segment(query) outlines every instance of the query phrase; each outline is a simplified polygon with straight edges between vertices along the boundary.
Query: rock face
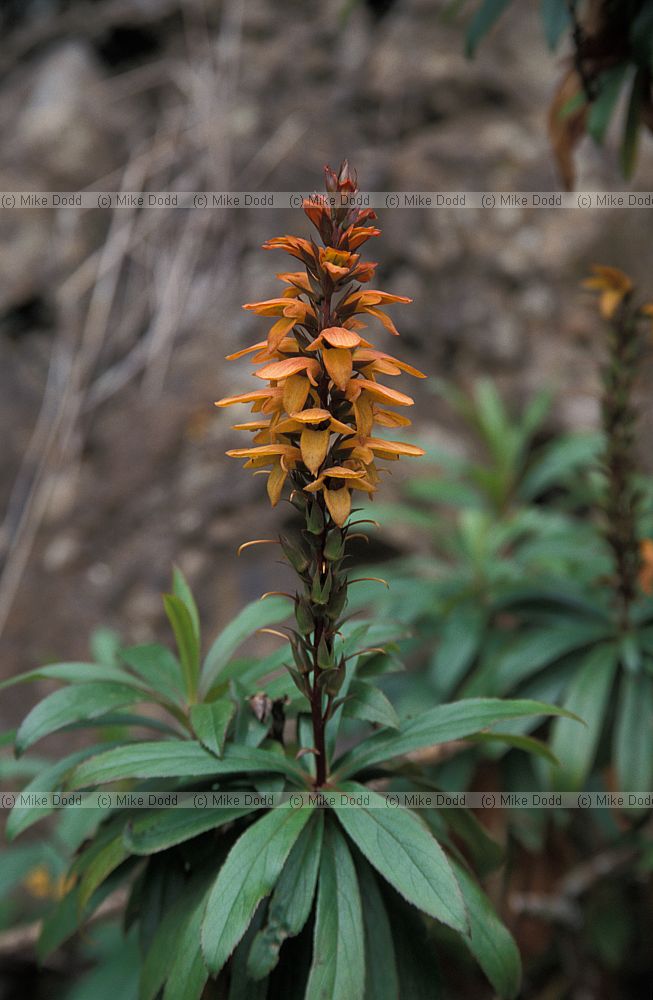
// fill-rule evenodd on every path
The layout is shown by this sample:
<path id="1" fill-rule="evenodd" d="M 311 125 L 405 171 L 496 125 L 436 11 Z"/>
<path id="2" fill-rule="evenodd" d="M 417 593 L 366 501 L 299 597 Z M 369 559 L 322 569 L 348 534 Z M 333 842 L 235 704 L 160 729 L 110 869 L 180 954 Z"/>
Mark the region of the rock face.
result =
<path id="1" fill-rule="evenodd" d="M 258 250 L 264 238 L 309 228 L 299 211 L 221 209 L 207 214 L 158 209 L 134 212 L 23 209 L 0 212 L 0 415 L 6 443 L 0 458 L 0 502 L 13 504 L 0 544 L 9 553 L 43 451 L 26 452 L 48 383 L 57 405 L 71 386 L 76 407 L 46 466 L 51 487 L 5 631 L 4 671 L 11 673 L 53 656 L 84 657 L 87 634 L 99 623 L 123 627 L 131 639 L 165 633 L 156 594 L 166 588 L 172 560 L 183 562 L 199 592 L 208 637 L 245 601 L 280 585 L 268 551 L 235 560 L 238 543 L 277 530 L 284 511 L 269 512 L 256 481 L 222 456 L 232 440 L 228 414 L 212 412 L 211 401 L 248 380 L 248 364 L 224 366 L 223 355 L 261 334 L 265 325 L 240 310 L 240 302 L 266 297 L 286 261 Z M 0 115 L 6 141 L 0 151 L 2 190 L 135 189 L 165 190 L 312 189 L 320 185 L 322 165 L 348 157 L 371 190 L 552 190 L 558 187 L 545 133 L 546 109 L 560 70 L 544 46 L 533 5 L 515 5 L 470 63 L 462 56 L 462 26 L 442 17 L 432 0 L 350 4 L 341 18 L 329 7 L 266 0 L 212 6 L 205 23 L 192 5 L 152 0 L 135 6 L 97 2 L 94 21 L 78 17 L 74 1 L 36 20 L 16 23 L 5 40 Z M 493 375 L 516 404 L 544 382 L 559 393 L 558 424 L 592 425 L 599 352 L 592 311 L 584 308 L 577 283 L 593 260 L 622 266 L 646 287 L 648 234 L 640 212 L 452 208 L 382 211 L 379 286 L 414 298 L 396 317 L 414 361 L 427 372 L 469 383 L 478 374 Z M 577 158 L 579 187 L 621 190 L 612 144 L 601 154 L 586 141 Z M 460 433 L 424 385 L 414 415 L 425 433 Z M 653 171 L 650 142 L 643 141 L 636 186 L 650 190 Z M 140 32 L 149 45 L 122 52 L 119 39 L 137 40 Z"/>

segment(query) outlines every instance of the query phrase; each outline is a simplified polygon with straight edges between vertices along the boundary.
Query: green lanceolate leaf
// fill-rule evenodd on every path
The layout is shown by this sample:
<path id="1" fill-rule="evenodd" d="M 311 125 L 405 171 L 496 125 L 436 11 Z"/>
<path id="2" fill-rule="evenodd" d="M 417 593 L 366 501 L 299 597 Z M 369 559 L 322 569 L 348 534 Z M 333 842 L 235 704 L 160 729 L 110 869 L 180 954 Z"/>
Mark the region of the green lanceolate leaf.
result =
<path id="1" fill-rule="evenodd" d="M 364 935 L 361 902 L 356 872 L 347 843 L 335 824 L 327 822 L 321 856 L 312 963 L 304 1000 L 329 1000 L 340 996 L 349 1000 L 363 1000 L 365 987 Z"/>
<path id="2" fill-rule="evenodd" d="M 293 604 L 284 598 L 275 596 L 262 601 L 255 601 L 246 606 L 229 624 L 216 639 L 209 650 L 203 663 L 201 689 L 205 694 L 218 678 L 228 663 L 234 651 L 258 629 L 280 622 L 292 613 Z"/>
<path id="3" fill-rule="evenodd" d="M 164 646 L 157 644 L 144 644 L 120 650 L 120 655 L 122 659 L 144 682 L 150 690 L 174 703 L 178 703 L 184 699 L 184 687 L 181 666 L 173 653 Z"/>
<path id="4" fill-rule="evenodd" d="M 178 729 L 159 719 L 141 714 L 124 712 L 110 712 L 91 720 L 84 720 L 72 724 L 66 728 L 70 730 L 85 729 L 96 729 L 125 731 L 126 727 L 136 727 L 150 729 L 159 733 L 179 738 L 180 734 Z"/>
<path id="5" fill-rule="evenodd" d="M 474 404 L 471 414 L 471 424 L 476 427 L 488 449 L 498 465 L 504 465 L 514 461 L 517 453 L 518 436 L 515 429 L 511 424 L 502 399 L 494 382 L 486 378 L 481 378 L 474 387 Z M 496 12 L 501 4 L 490 0 L 490 4 L 486 2 L 486 8 L 493 6 Z"/>
<path id="6" fill-rule="evenodd" d="M 503 695 L 547 665 L 566 655 L 607 637 L 611 631 L 611 626 L 607 623 L 576 620 L 556 626 L 549 625 L 545 628 L 539 627 L 515 639 L 497 665 L 493 682 L 493 694 Z"/>
<path id="7" fill-rule="evenodd" d="M 127 685 L 111 682 L 89 682 L 57 690 L 38 703 L 27 716 L 19 728 L 16 738 L 16 752 L 20 754 L 40 739 L 73 723 L 96 718 L 105 714 L 113 709 L 145 700 L 143 692 Z"/>
<path id="8" fill-rule="evenodd" d="M 257 934 L 252 943 L 247 965 L 248 975 L 255 980 L 263 978 L 278 964 L 280 947 L 287 938 L 298 935 L 308 919 L 312 907 L 320 862 L 324 824 L 323 811 L 317 811 L 301 832 L 285 864 L 270 900 L 265 925 Z"/>
<path id="9" fill-rule="evenodd" d="M 115 666 L 82 662 L 71 662 L 52 664 L 12 677 L 0 682 L 0 691 L 17 684 L 31 682 L 39 680 L 57 680 L 68 683 L 93 682 L 110 681 L 129 684 L 135 684 L 134 679 L 125 671 Z"/>
<path id="10" fill-rule="evenodd" d="M 123 843 L 121 831 L 105 843 L 101 840 L 95 840 L 85 854 L 78 857 L 71 871 L 76 874 L 81 868 L 82 872 L 78 889 L 78 902 L 79 912 L 83 911 L 95 891 L 107 878 L 118 867 L 128 858 L 129 852 Z"/>
<path id="11" fill-rule="evenodd" d="M 198 609 L 189 585 L 184 575 L 178 567 L 174 567 L 173 574 L 173 592 L 185 605 L 189 613 L 194 633 L 199 644 L 200 638 L 200 623 Z"/>
<path id="12" fill-rule="evenodd" d="M 256 980 L 252 979 L 248 972 L 248 958 L 253 942 L 261 927 L 265 914 L 266 904 L 264 900 L 258 907 L 248 928 L 234 952 L 229 965 L 229 989 L 228 1000 L 266 1000 L 268 993 L 268 979 Z M 280 993 L 285 998 L 286 994 Z"/>
<path id="13" fill-rule="evenodd" d="M 50 765 L 50 760 L 45 757 L 35 757 L 12 758 L 0 756 L 0 786 L 12 781 L 21 781 L 34 778 Z M 14 744 L 16 731 L 12 731 L 9 743 Z"/>
<path id="14" fill-rule="evenodd" d="M 191 723 L 195 734 L 204 747 L 219 757 L 222 756 L 229 726 L 236 712 L 236 704 L 230 699 L 224 698 L 216 701 L 192 706 L 190 713 Z"/>
<path id="15" fill-rule="evenodd" d="M 456 861 L 451 861 L 465 902 L 469 917 L 470 931 L 468 946 L 500 997 L 512 1000 L 519 991 L 521 979 L 521 963 L 518 949 L 511 935 L 498 918 L 486 896 L 465 868 Z"/>
<path id="16" fill-rule="evenodd" d="M 437 960 L 438 950 L 435 941 L 429 936 L 425 923 L 418 912 L 394 894 L 388 905 L 394 943 L 399 984 L 398 1000 L 451 1000 L 442 983 L 442 977 Z"/>
<path id="17" fill-rule="evenodd" d="M 358 848 L 380 875 L 408 901 L 426 913 L 463 934 L 467 933 L 468 923 L 462 896 L 448 860 L 438 843 L 416 815 L 402 808 L 391 810 L 385 809 L 383 799 L 362 785 L 350 782 L 339 785 L 339 789 L 352 795 L 369 797 L 371 808 L 336 807 L 335 811 L 342 826 Z"/>
<path id="18" fill-rule="evenodd" d="M 269 772 L 286 774 L 290 778 L 304 783 L 305 775 L 294 761 L 263 749 L 231 746 L 226 747 L 222 758 L 218 758 L 195 741 L 150 741 L 122 746 L 98 755 L 79 765 L 69 777 L 68 787 L 75 788 L 133 778 L 153 778 L 168 777 L 172 778 L 216 776 L 244 772 L 260 773 Z"/>
<path id="19" fill-rule="evenodd" d="M 200 661 L 200 650 L 199 639 L 195 631 L 192 615 L 183 600 L 175 594 L 166 594 L 163 598 L 165 610 L 175 636 L 182 668 L 185 689 L 187 698 L 192 703 L 195 699 L 199 679 Z"/>
<path id="20" fill-rule="evenodd" d="M 192 879 L 166 911 L 158 927 L 141 967 L 139 990 L 139 1000 L 155 1000 L 164 984 L 176 959 L 180 953 L 180 940 L 184 935 L 188 924 L 195 918 L 198 910 L 202 916 L 208 892 L 205 872 Z M 199 944 L 199 928 L 196 937 L 196 944 Z"/>
<path id="21" fill-rule="evenodd" d="M 392 705 L 382 691 L 373 685 L 354 678 L 349 688 L 343 707 L 343 715 L 377 724 L 386 727 L 395 729 L 399 728 L 399 719 Z"/>
<path id="22" fill-rule="evenodd" d="M 440 635 L 440 645 L 432 659 L 430 673 L 436 692 L 442 697 L 450 696 L 470 666 L 480 647 L 487 622 L 488 614 L 484 607 L 477 604 L 463 603 L 454 608 L 445 618 Z"/>
<path id="23" fill-rule="evenodd" d="M 572 434 L 555 440 L 538 451 L 537 456 L 530 464 L 520 484 L 519 495 L 524 500 L 532 500 L 570 476 L 580 467 L 587 466 L 596 460 L 602 445 L 602 434 Z"/>
<path id="24" fill-rule="evenodd" d="M 200 1000 L 209 975 L 209 971 L 205 962 L 200 944 L 202 921 L 204 916 L 206 896 L 193 911 L 186 923 L 176 944 L 173 961 L 168 973 L 162 1000 Z"/>
<path id="25" fill-rule="evenodd" d="M 566 718 L 555 719 L 552 728 L 551 747 L 561 766 L 552 770 L 552 780 L 556 788 L 573 790 L 582 786 L 592 766 L 602 729 L 612 687 L 618 664 L 618 650 L 614 643 L 600 645 L 591 649 L 577 666 L 568 688 L 564 703 L 565 708 L 581 717 L 586 723 L 585 728 Z"/>
<path id="26" fill-rule="evenodd" d="M 396 1000 L 399 995 L 399 988 L 394 945 L 390 924 L 375 874 L 367 862 L 359 854 L 356 864 L 364 920 L 365 962 L 365 1000 Z"/>
<path id="27" fill-rule="evenodd" d="M 465 852 L 472 862 L 475 870 L 481 877 L 495 870 L 505 861 L 505 851 L 489 834 L 486 828 L 481 824 L 473 813 L 467 809 L 453 808 L 440 808 L 437 812 L 440 817 L 445 820 L 447 825 L 453 832 L 465 844 Z"/>
<path id="28" fill-rule="evenodd" d="M 48 793 L 56 791 L 61 788 L 69 772 L 73 770 L 76 765 L 92 756 L 111 748 L 116 744 L 105 744 L 88 747 L 76 752 L 45 768 L 23 789 L 23 793 L 34 796 L 32 801 L 38 801 L 39 793 Z M 41 819 L 55 811 L 55 805 L 41 806 L 36 804 L 27 806 L 15 805 L 8 817 L 5 832 L 8 839 L 12 840 L 25 830 Z"/>
<path id="29" fill-rule="evenodd" d="M 336 763 L 334 769 L 334 780 L 340 780 L 371 766 L 426 747 L 457 739 L 463 739 L 502 721 L 524 717 L 542 715 L 570 715 L 563 709 L 532 700 L 504 700 L 489 698 L 473 698 L 434 707 L 402 723 L 400 733 L 379 732 L 341 757 Z"/>
<path id="30" fill-rule="evenodd" d="M 635 675 L 624 673 L 621 678 L 617 701 L 613 749 L 619 788 L 624 791 L 649 792 L 653 786 L 653 678 L 644 674 Z"/>
<path id="31" fill-rule="evenodd" d="M 150 855 L 169 848 L 211 830 L 216 829 L 256 810 L 258 806 L 251 806 L 186 809 L 180 808 L 169 808 L 137 819 L 126 827 L 123 836 L 123 842 L 130 853 L 140 855 Z M 209 798 L 212 792 L 205 793 Z M 148 793 L 143 793 L 146 798 Z"/>
<path id="32" fill-rule="evenodd" d="M 556 766 L 559 762 L 546 743 L 533 737 L 506 732 L 493 732 L 489 733 L 481 733 L 470 737 L 470 742 L 478 744 L 503 744 L 506 748 L 511 747 L 539 756 Z M 578 726 L 577 720 L 570 720 L 573 725 Z"/>
<path id="33" fill-rule="evenodd" d="M 259 903 L 273 890 L 293 845 L 312 814 L 311 808 L 292 809 L 283 805 L 272 810 L 245 831 L 232 848 L 210 892 L 201 931 L 202 947 L 207 966 L 213 974 L 217 974 L 226 962 L 248 927 Z"/>

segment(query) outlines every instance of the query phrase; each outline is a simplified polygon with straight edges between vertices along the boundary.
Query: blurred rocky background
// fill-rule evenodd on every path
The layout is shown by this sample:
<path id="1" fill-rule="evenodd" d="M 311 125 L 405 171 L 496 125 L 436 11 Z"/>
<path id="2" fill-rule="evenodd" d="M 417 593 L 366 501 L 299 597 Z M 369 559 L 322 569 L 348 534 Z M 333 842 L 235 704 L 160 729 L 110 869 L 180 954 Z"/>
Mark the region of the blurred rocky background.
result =
<path id="1" fill-rule="evenodd" d="M 269 548 L 236 558 L 239 543 L 276 531 L 280 517 L 265 505 L 260 482 L 222 454 L 235 440 L 230 412 L 214 411 L 212 400 L 248 384 L 248 363 L 225 365 L 224 354 L 263 336 L 267 323 L 240 310 L 240 303 L 274 295 L 274 273 L 287 268 L 288 259 L 259 250 L 263 239 L 286 232 L 309 233 L 301 211 L 224 209 L 192 212 L 163 207 L 143 210 L 7 209 L 0 212 L 0 517 L 0 639 L 4 677 L 52 659 L 86 659 L 89 635 L 97 625 L 113 626 L 134 642 L 166 634 L 160 600 L 176 561 L 195 587 L 209 637 L 246 601 L 279 584 Z M 372 0 L 325 4 L 295 0 L 84 0 L 4 0 L 0 58 L 0 190 L 308 190 L 320 187 L 322 166 L 348 156 L 366 190 L 559 190 L 546 135 L 547 108 L 564 67 L 545 48 L 534 4 L 515 4 L 470 62 L 463 55 L 464 20 L 435 0 Z M 543 384 L 556 391 L 555 425 L 593 427 L 600 334 L 577 284 L 594 260 L 630 271 L 650 295 L 649 210 L 384 210 L 372 254 L 381 262 L 378 286 L 415 299 L 395 312 L 409 357 L 425 371 L 466 384 L 480 374 L 493 376 L 516 407 Z M 417 386 L 416 426 L 423 436 L 463 449 L 460 429 L 426 383 Z M 579 189 L 623 189 L 613 142 L 601 151 L 585 140 L 577 161 Z M 3 695 L 0 728 L 7 728 L 35 696 L 13 690 Z M 645 138 L 633 187 L 653 189 L 653 145 Z"/>

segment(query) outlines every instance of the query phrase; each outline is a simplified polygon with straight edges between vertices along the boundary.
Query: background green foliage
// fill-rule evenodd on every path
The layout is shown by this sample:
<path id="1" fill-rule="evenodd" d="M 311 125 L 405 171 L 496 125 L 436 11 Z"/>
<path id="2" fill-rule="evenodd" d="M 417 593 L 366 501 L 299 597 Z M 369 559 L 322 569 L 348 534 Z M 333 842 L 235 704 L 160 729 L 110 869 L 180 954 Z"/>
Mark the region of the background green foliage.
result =
<path id="1" fill-rule="evenodd" d="M 554 113 L 560 120 L 578 117 L 583 129 L 597 143 L 601 145 L 618 106 L 624 107 L 621 121 L 620 164 L 624 178 L 630 179 L 635 169 L 640 128 L 653 127 L 653 105 L 651 99 L 651 75 L 653 67 L 653 3 L 649 0 L 609 0 L 599 3 L 588 0 L 541 0 L 539 5 L 543 34 L 552 53 L 559 49 L 563 40 L 567 40 L 570 53 L 569 62 L 573 66 L 579 85 Z M 466 34 L 466 52 L 471 58 L 490 30 L 511 6 L 512 0 L 481 0 L 471 17 Z M 455 2 L 453 10 L 470 5 Z"/>

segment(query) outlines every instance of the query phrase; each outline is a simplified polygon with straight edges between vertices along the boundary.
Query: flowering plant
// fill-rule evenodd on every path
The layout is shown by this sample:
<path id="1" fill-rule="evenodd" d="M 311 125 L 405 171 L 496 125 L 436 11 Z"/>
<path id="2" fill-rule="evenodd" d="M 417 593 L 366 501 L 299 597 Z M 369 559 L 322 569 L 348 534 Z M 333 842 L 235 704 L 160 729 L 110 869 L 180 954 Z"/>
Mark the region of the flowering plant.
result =
<path id="1" fill-rule="evenodd" d="M 265 340 L 230 356 L 230 360 L 253 354 L 255 361 L 264 363 L 254 374 L 270 384 L 266 388 L 222 399 L 215 405 L 224 406 L 247 402 L 261 418 L 235 427 L 254 432 L 253 446 L 229 451 L 228 455 L 246 459 L 246 467 L 258 470 L 271 465 L 266 485 L 272 505 L 277 505 L 288 479 L 291 484 L 291 501 L 306 521 L 301 540 L 282 540 L 283 550 L 299 577 L 301 587 L 294 598 L 296 626 L 290 633 L 295 665 L 291 672 L 300 691 L 311 701 L 317 786 L 325 784 L 327 767 L 324 727 L 338 705 L 337 697 L 345 678 L 345 660 L 336 656 L 335 640 L 347 600 L 348 581 L 344 567 L 347 543 L 357 522 L 349 522 L 352 490 L 374 495 L 380 479 L 377 461 L 424 454 L 418 446 L 373 436 L 374 425 L 393 428 L 410 425 L 410 419 L 387 408 L 412 406 L 412 398 L 379 382 L 379 376 L 424 375 L 408 364 L 381 351 L 357 332 L 366 326 L 358 317 L 364 314 L 378 319 L 392 335 L 399 335 L 392 321 L 379 306 L 410 299 L 360 287 L 372 278 L 377 264 L 361 262 L 357 249 L 381 231 L 364 223 L 376 217 L 372 210 L 346 207 L 347 196 L 357 192 L 356 180 L 345 161 L 337 174 L 326 168 L 326 191 L 336 196 L 333 209 L 324 195 L 305 202 L 304 209 L 326 245 L 291 236 L 268 240 L 264 248 L 284 250 L 304 263 L 305 271 L 279 274 L 278 278 L 288 286 L 281 297 L 244 306 L 260 315 L 278 317 Z"/>
<path id="2" fill-rule="evenodd" d="M 344 620 L 349 585 L 344 562 L 353 533 L 351 491 L 374 494 L 380 481 L 377 461 L 422 454 L 420 448 L 374 436 L 374 424 L 391 428 L 408 423 L 390 407 L 409 405 L 413 400 L 379 381 L 379 375 L 422 374 L 376 348 L 359 334 L 362 314 L 379 319 L 392 335 L 396 328 L 379 306 L 404 299 L 359 287 L 371 279 L 375 265 L 361 262 L 357 249 L 379 231 L 367 224 L 372 214 L 339 204 L 357 188 L 346 163 L 336 174 L 327 169 L 327 195 L 305 205 L 325 245 L 290 236 L 268 242 L 301 259 L 306 271 L 282 275 L 284 295 L 248 308 L 276 318 L 267 340 L 235 355 L 254 353 L 264 387 L 219 403 L 251 402 L 259 418 L 242 426 L 255 433 L 252 447 L 230 452 L 258 472 L 268 468 L 268 492 L 273 505 L 286 490 L 303 523 L 294 536 L 279 539 L 299 582 L 295 595 L 274 595 L 243 610 L 202 656 L 200 621 L 193 595 L 179 571 L 163 603 L 176 639 L 176 654 L 160 645 L 113 648 L 95 663 L 54 664 L 10 681 L 52 678 L 66 685 L 35 705 L 14 738 L 18 754 L 57 730 L 112 726 L 113 740 L 76 751 L 40 773 L 27 788 L 39 801 L 16 804 L 7 826 L 13 837 L 53 810 L 46 792 L 86 790 L 118 782 L 122 796 L 113 800 L 102 792 L 88 825 L 88 839 L 75 853 L 63 897 L 44 921 L 41 950 L 53 950 L 96 910 L 107 894 L 127 885 L 126 926 L 138 926 L 143 955 L 140 979 L 141 1000 L 198 1000 L 203 997 L 302 997 L 306 1000 L 392 1000 L 432 994 L 439 974 L 435 941 L 443 926 L 458 935 L 501 996 L 513 997 L 519 989 L 519 953 L 472 874 L 469 857 L 484 871 L 498 864 L 501 852 L 470 813 L 417 813 L 392 799 L 389 806 L 370 782 L 411 791 L 434 787 L 406 755 L 438 744 L 478 736 L 499 741 L 512 738 L 491 730 L 500 721 L 562 712 L 539 702 L 479 698 L 436 706 L 401 721 L 373 679 L 389 665 L 377 646 L 380 624 Z M 278 623 L 294 612 L 294 625 L 277 634 L 290 644 L 265 658 L 235 659 L 233 654 L 252 631 Z M 337 744 L 340 724 L 345 715 L 376 728 L 342 751 Z M 176 808 L 160 797 L 186 791 L 193 804 Z M 522 741 L 532 752 L 548 752 L 535 741 Z M 136 704 L 146 704 L 151 711 L 132 714 Z M 364 637 L 376 639 L 375 645 L 359 648 Z"/>

